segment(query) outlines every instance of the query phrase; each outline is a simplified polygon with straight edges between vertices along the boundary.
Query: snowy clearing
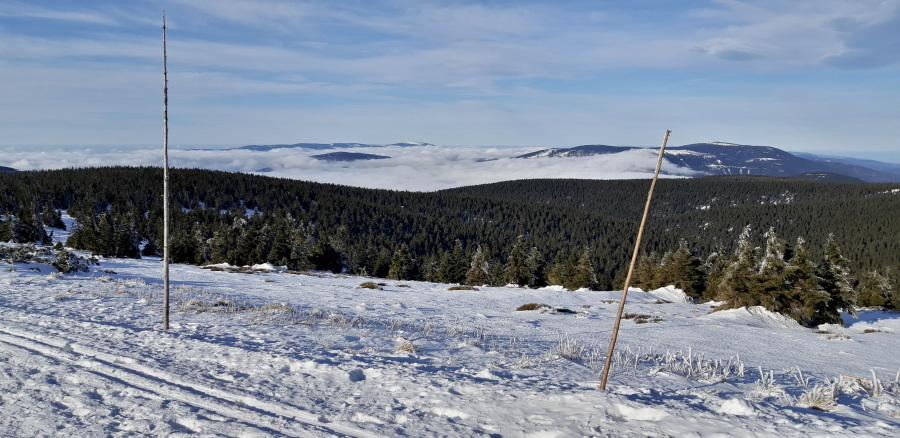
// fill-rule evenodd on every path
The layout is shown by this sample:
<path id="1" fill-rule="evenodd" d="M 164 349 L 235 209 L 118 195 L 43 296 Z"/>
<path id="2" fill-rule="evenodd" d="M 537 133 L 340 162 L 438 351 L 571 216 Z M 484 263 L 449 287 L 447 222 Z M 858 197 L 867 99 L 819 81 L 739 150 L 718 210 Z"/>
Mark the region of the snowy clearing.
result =
<path id="1" fill-rule="evenodd" d="M 44 263 L 0 265 L 0 436 L 352 436 L 487 436 L 491 437 L 646 436 L 897 436 L 900 432 L 900 356 L 900 313 L 862 310 L 860 320 L 847 319 L 848 325 L 808 329 L 758 308 L 709 313 L 711 304 L 691 304 L 674 288 L 630 293 L 608 392 L 596 388 L 620 293 L 487 287 L 476 290 L 448 290 L 452 285 L 351 277 L 319 272 L 291 273 L 264 268 L 172 266 L 173 330 L 161 332 L 161 264 L 158 259 L 102 259 L 92 272 L 62 275 Z M 524 304 L 535 304 L 534 310 L 515 311 Z M 375 289 L 360 287 L 365 281 L 374 283 Z"/>

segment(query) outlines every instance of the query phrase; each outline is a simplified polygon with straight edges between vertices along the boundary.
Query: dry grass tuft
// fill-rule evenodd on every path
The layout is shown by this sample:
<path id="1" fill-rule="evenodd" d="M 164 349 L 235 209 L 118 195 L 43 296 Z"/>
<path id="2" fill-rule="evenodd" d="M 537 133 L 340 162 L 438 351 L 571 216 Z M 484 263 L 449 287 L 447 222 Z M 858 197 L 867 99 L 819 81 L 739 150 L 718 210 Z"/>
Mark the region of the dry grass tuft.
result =
<path id="1" fill-rule="evenodd" d="M 541 308 L 550 308 L 552 307 L 546 304 L 534 303 L 528 303 L 520 306 L 515 310 L 518 311 L 528 311 L 537 310 Z"/>
<path id="2" fill-rule="evenodd" d="M 417 352 L 418 351 L 418 347 L 414 345 L 411 341 L 407 340 L 404 340 L 402 344 L 398 347 L 396 351 L 399 352 L 409 353 L 412 354 Z"/>
<path id="3" fill-rule="evenodd" d="M 361 288 L 370 289 L 381 290 L 381 287 L 377 284 L 373 282 L 364 282 L 357 287 Z"/>
<path id="4" fill-rule="evenodd" d="M 447 289 L 450 290 L 467 290 L 478 291 L 478 289 L 472 286 L 464 285 L 460 285 L 462 286 L 453 286 Z"/>

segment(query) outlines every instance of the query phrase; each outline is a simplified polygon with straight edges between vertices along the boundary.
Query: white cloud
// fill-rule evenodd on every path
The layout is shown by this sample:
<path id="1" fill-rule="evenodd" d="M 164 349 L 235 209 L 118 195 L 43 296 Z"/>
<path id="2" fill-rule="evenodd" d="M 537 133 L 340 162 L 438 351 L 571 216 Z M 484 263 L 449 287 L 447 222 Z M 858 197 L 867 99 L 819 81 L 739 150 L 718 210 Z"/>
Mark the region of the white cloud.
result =
<path id="1" fill-rule="evenodd" d="M 651 150 L 634 150 L 616 154 L 581 158 L 516 159 L 511 157 L 536 150 L 535 148 L 431 147 L 414 147 L 358 148 L 349 151 L 392 157 L 388 159 L 347 162 L 329 162 L 315 159 L 310 156 L 332 151 L 315 151 L 300 149 L 279 149 L 263 152 L 244 150 L 187 150 L 169 149 L 170 166 L 186 168 L 196 167 L 227 171 L 252 172 L 265 168 L 272 168 L 265 175 L 372 188 L 425 191 L 519 179 L 551 178 L 605 179 L 650 178 L 655 168 L 658 153 Z M 160 148 L 120 149 L 95 148 L 35 151 L 9 148 L 2 155 L 17 169 L 28 170 L 102 166 L 160 166 L 162 161 Z M 668 176 L 693 176 L 697 173 L 665 162 L 663 169 Z"/>

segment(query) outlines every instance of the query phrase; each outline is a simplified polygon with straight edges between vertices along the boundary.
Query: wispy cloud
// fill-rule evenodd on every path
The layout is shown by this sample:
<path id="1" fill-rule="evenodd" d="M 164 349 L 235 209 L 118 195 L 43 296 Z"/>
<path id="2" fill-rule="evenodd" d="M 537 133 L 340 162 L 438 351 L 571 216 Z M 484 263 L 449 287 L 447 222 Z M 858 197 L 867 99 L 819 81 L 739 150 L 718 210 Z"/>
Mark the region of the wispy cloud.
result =
<path id="1" fill-rule="evenodd" d="M 103 25 L 117 25 L 116 21 L 102 13 L 69 11 L 63 11 L 44 8 L 30 4 L 10 1 L 0 5 L 0 17 L 9 17 L 34 18 L 52 20 L 78 22 Z"/>
<path id="2" fill-rule="evenodd" d="M 874 95 L 898 93 L 877 75 L 897 70 L 900 0 L 826 0 L 818 2 L 745 1 L 635 2 L 321 1 L 181 0 L 170 2 L 90 1 L 35 5 L 12 1 L 0 5 L 0 128 L 5 134 L 0 144 L 42 144 L 143 143 L 157 136 L 161 62 L 159 15 L 164 7 L 169 21 L 169 63 L 173 135 L 185 143 L 333 141 L 383 141 L 410 136 L 448 144 L 513 144 L 568 145 L 597 140 L 627 144 L 653 144 L 642 135 L 650 127 L 703 135 L 689 140 L 721 139 L 775 144 L 787 147 L 816 148 L 825 140 L 835 149 L 860 141 L 880 143 L 891 137 L 893 111 Z M 864 108 L 859 114 L 822 107 L 843 101 L 840 105 Z"/>

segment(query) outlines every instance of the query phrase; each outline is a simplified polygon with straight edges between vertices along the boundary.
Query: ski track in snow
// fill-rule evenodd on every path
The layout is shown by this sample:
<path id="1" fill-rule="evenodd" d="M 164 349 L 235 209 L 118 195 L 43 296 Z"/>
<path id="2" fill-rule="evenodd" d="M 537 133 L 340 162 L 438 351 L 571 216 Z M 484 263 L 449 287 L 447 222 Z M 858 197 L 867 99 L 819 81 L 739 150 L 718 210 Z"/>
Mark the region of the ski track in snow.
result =
<path id="1" fill-rule="evenodd" d="M 173 264 L 173 293 L 200 300 L 226 298 L 248 307 L 280 302 L 317 318 L 293 325 L 254 324 L 253 312 L 221 313 L 173 306 L 171 331 L 161 332 L 159 259 L 103 259 L 94 272 L 56 276 L 48 265 L 2 265 L 0 271 L 0 436 L 336 436 L 485 437 L 654 436 L 898 436 L 900 403 L 896 397 L 842 396 L 832 413 L 791 406 L 774 397 L 745 400 L 759 377 L 758 367 L 774 371 L 777 382 L 794 398 L 803 392 L 788 371 L 798 365 L 814 385 L 841 374 L 869 379 L 873 368 L 882 380 L 892 380 L 900 365 L 900 314 L 863 311 L 861 320 L 830 331 L 851 337 L 838 341 L 753 308 L 707 314 L 711 307 L 678 301 L 679 291 L 631 292 L 625 311 L 662 318 L 658 323 L 623 322 L 618 352 L 629 346 L 644 353 L 682 350 L 725 361 L 738 354 L 748 370 L 745 376 L 704 382 L 663 370 L 614 368 L 608 392 L 597 390 L 598 377 L 585 361 L 571 361 L 545 354 L 562 338 L 605 348 L 620 292 L 563 291 L 557 289 L 481 288 L 477 291 L 451 291 L 443 284 L 372 279 L 385 284 L 380 291 L 357 287 L 370 279 L 319 273 L 300 275 L 276 272 L 230 273 Z M 514 311 L 519 305 L 533 302 L 568 308 L 569 312 Z M 414 354 L 396 350 L 405 339 L 419 348 Z M 533 367 L 523 365 L 522 354 L 528 357 Z"/>

